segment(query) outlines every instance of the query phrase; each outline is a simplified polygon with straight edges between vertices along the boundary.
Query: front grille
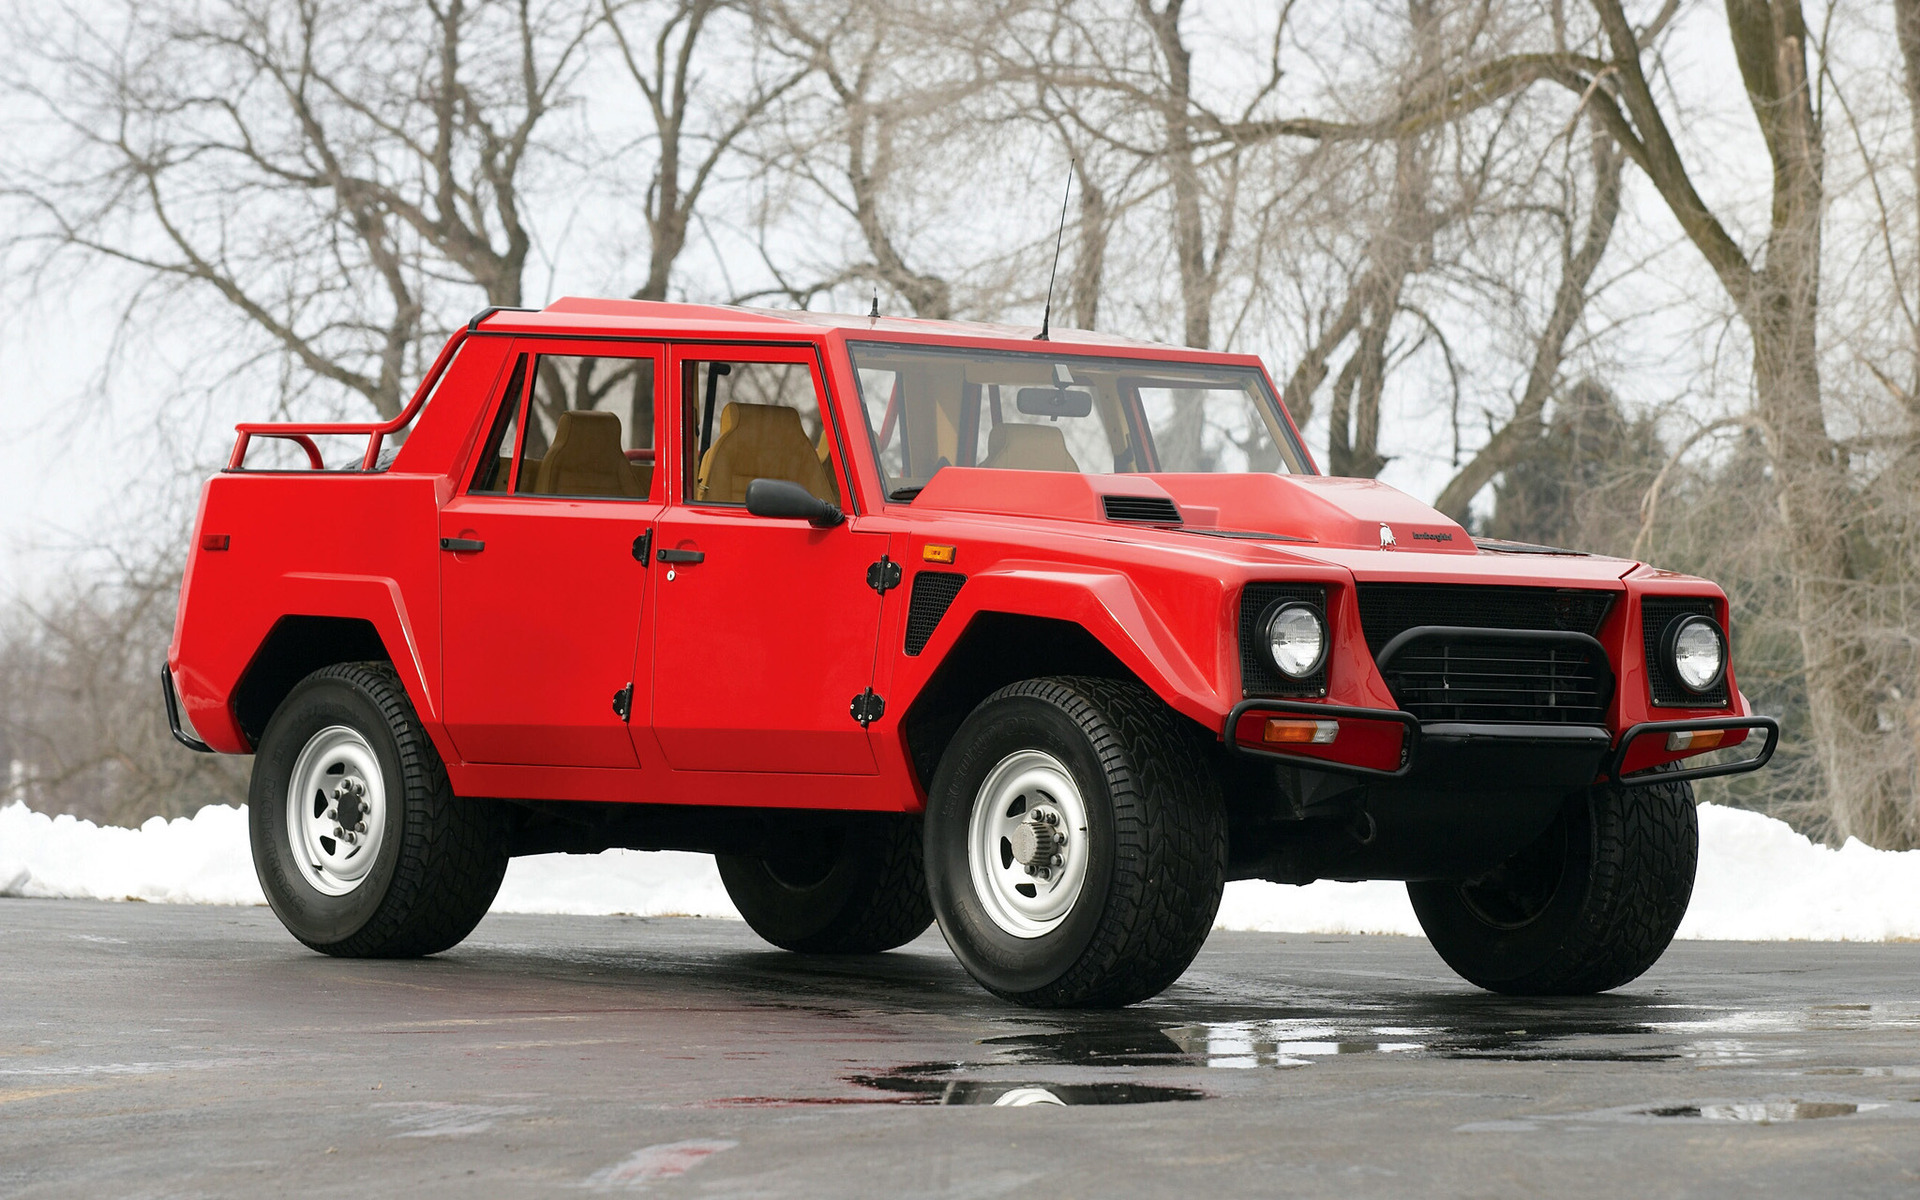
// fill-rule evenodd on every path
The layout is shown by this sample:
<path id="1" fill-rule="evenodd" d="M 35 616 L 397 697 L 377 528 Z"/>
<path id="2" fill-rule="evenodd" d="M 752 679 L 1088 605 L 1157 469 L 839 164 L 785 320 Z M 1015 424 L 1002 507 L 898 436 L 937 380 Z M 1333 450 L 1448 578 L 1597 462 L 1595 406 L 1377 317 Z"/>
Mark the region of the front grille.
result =
<path id="1" fill-rule="evenodd" d="M 1421 626 L 1449 626 L 1494 629 L 1558 630 L 1596 636 L 1614 597 L 1608 591 L 1444 584 L 1360 583 L 1356 590 L 1362 625 L 1371 652 L 1377 657 L 1387 643 L 1409 628 Z"/>
<path id="2" fill-rule="evenodd" d="M 905 654 L 916 657 L 923 651 L 940 621 L 967 579 L 963 573 L 921 571 L 915 575 L 912 587 L 905 636 Z"/>
<path id="3" fill-rule="evenodd" d="M 1698 695 L 1687 690 L 1672 675 L 1662 651 L 1662 636 L 1670 623 L 1680 615 L 1695 614 L 1717 620 L 1714 602 L 1709 598 L 1646 596 L 1641 599 L 1644 650 L 1649 668 L 1648 676 L 1652 703 L 1664 707 L 1695 708 L 1722 708 L 1728 705 L 1727 687 L 1724 678 L 1714 691 Z"/>
<path id="4" fill-rule="evenodd" d="M 1288 678 L 1275 669 L 1262 650 L 1263 639 L 1258 627 L 1259 616 L 1277 600 L 1298 600 L 1313 604 L 1325 616 L 1326 590 L 1322 584 L 1249 583 L 1242 592 L 1239 626 L 1243 692 L 1247 697 L 1324 697 L 1328 689 L 1325 663 L 1312 676 L 1299 680 Z"/>
<path id="5" fill-rule="evenodd" d="M 1614 678 L 1602 652 L 1575 635 L 1547 640 L 1521 640 L 1494 634 L 1438 633 L 1415 636 L 1382 664 L 1382 676 L 1402 708 L 1425 722 L 1560 724 L 1602 724 Z"/>
<path id="6" fill-rule="evenodd" d="M 1182 516 L 1175 502 L 1167 497 L 1104 495 L 1102 499 L 1104 514 L 1108 520 L 1117 521 L 1164 524 L 1182 524 Z"/>
<path id="7" fill-rule="evenodd" d="M 1497 723 L 1602 724 L 1615 676 L 1603 653 L 1577 638 L 1502 638 L 1497 631 L 1518 630 L 1595 636 L 1605 618 L 1615 595 L 1608 591 L 1444 584 L 1361 583 L 1356 588 L 1364 635 L 1377 663 L 1388 644 L 1411 628 L 1445 627 L 1453 632 L 1416 637 L 1381 665 L 1383 678 L 1402 708 L 1425 721 Z"/>

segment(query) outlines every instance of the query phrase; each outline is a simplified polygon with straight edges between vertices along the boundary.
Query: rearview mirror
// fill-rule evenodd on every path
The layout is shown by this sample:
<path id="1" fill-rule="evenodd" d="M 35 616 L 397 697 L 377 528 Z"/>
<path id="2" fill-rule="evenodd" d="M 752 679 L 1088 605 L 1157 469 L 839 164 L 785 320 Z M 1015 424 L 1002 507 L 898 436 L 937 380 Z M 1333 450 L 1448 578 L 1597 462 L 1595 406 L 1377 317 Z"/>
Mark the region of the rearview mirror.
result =
<path id="1" fill-rule="evenodd" d="M 836 505 L 815 496 L 800 484 L 787 480 L 768 478 L 759 478 L 751 481 L 746 491 L 745 502 L 747 511 L 754 516 L 804 519 L 817 528 L 828 528 L 839 525 L 845 517 Z"/>
<path id="2" fill-rule="evenodd" d="M 1023 415 L 1042 416 L 1057 419 L 1061 417 L 1085 417 L 1092 412 L 1092 396 L 1090 392 L 1059 387 L 1034 387 L 1018 389 L 1015 406 Z"/>

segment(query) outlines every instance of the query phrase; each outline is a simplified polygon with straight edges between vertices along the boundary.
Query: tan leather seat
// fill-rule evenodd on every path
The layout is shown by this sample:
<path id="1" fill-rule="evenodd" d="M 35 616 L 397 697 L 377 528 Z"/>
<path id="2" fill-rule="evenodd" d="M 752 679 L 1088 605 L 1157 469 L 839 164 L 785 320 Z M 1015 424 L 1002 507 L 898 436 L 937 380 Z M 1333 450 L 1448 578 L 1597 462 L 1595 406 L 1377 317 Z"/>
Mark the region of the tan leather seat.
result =
<path id="1" fill-rule="evenodd" d="M 575 409 L 561 414 L 557 422 L 552 444 L 539 464 L 533 494 L 643 498 L 646 492 L 622 449 L 622 431 L 619 419 L 614 413 Z"/>
<path id="2" fill-rule="evenodd" d="M 1003 424 L 990 429 L 987 458 L 980 465 L 987 468 L 1066 472 L 1078 473 L 1080 468 L 1067 448 L 1062 430 L 1053 425 Z"/>
<path id="3" fill-rule="evenodd" d="M 819 499 L 838 504 L 840 498 L 829 470 L 805 432 L 798 410 L 784 406 L 732 402 L 721 409 L 719 434 L 700 462 L 697 498 L 718 503 L 743 503 L 748 485 L 757 478 L 780 479 L 798 483 Z"/>

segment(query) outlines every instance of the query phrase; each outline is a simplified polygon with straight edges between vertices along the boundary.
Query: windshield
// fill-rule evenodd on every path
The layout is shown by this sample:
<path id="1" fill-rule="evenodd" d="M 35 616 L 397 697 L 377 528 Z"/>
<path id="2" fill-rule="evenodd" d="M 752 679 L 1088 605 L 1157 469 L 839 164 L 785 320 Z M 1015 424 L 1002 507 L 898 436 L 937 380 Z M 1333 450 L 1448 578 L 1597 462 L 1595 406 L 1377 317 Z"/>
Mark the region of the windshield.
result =
<path id="1" fill-rule="evenodd" d="M 1245 472 L 1310 473 L 1304 456 L 1262 375 L 1252 368 L 1055 354 L 915 347 L 880 343 L 851 343 L 849 348 L 870 435 L 890 499 L 907 500 L 940 469 L 949 465 L 1098 474 L 1154 472 Z"/>

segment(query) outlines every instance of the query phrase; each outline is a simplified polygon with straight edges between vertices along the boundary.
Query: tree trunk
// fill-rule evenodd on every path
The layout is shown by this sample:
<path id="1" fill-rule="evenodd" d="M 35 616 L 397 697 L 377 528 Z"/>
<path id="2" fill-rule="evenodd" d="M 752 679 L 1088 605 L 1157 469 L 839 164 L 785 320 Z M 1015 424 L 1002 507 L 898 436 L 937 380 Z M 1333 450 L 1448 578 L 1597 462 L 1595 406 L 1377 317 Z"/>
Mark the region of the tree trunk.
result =
<path id="1" fill-rule="evenodd" d="M 1072 277 L 1070 310 L 1075 327 L 1085 330 L 1095 330 L 1103 279 L 1109 217 L 1105 196 L 1099 184 L 1083 171 L 1080 182 L 1080 206 L 1077 255 Z"/>
<path id="2" fill-rule="evenodd" d="M 1887 849 L 1916 845 L 1911 769 L 1902 755 L 1888 754 L 1888 731 L 1881 728 L 1882 690 L 1862 634 L 1866 619 L 1859 581 L 1849 554 L 1849 532 L 1859 510 L 1844 452 L 1833 440 L 1825 423 L 1817 347 L 1824 164 L 1820 125 L 1811 103 L 1804 20 L 1796 0 L 1728 0 L 1729 24 L 1747 90 L 1771 152 L 1774 177 L 1772 215 L 1763 267 L 1749 275 L 1744 293 L 1734 294 L 1751 333 L 1758 413 L 1770 439 L 1788 548 L 1814 739 L 1829 793 L 1836 832 Z"/>
<path id="3" fill-rule="evenodd" d="M 1584 312 L 1589 297 L 1588 288 L 1610 240 L 1620 210 L 1623 154 L 1596 119 L 1593 123 L 1591 157 L 1595 175 L 1594 191 L 1585 232 L 1578 248 L 1568 252 L 1548 322 L 1535 345 L 1535 355 L 1523 393 L 1511 417 L 1444 488 L 1434 506 L 1465 525 L 1471 500 L 1527 446 L 1542 433 L 1541 414 L 1557 383 L 1567 340 Z"/>
<path id="4" fill-rule="evenodd" d="M 1916 196 L 1920 196 L 1920 0 L 1893 0 L 1897 38 L 1903 61 L 1903 81 L 1909 109 L 1913 143 L 1913 171 Z M 1913 332 L 1915 343 L 1914 375 L 1907 389 L 1906 403 L 1914 425 L 1916 434 L 1920 434 L 1920 326 L 1916 326 Z M 1915 204 L 1915 220 L 1920 223 L 1920 204 Z M 1903 286 L 1896 277 L 1895 287 Z"/>

